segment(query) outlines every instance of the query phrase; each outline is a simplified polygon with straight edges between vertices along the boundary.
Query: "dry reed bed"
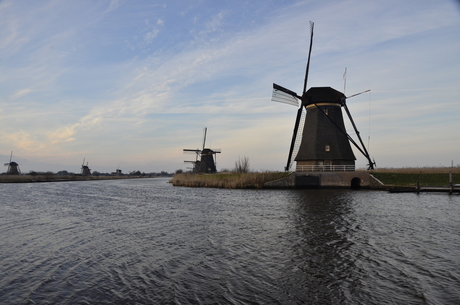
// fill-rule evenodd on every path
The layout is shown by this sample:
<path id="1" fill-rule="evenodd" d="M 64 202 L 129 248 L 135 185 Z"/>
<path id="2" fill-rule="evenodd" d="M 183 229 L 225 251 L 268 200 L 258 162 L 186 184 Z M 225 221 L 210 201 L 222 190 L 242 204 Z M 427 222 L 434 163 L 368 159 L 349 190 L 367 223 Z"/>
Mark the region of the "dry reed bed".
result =
<path id="1" fill-rule="evenodd" d="M 279 172 L 269 172 L 259 173 L 254 172 L 250 173 L 230 173 L 208 174 L 199 174 L 199 175 L 187 173 L 177 174 L 169 181 L 175 186 L 200 187 L 227 188 L 232 189 L 262 189 L 265 183 L 271 181 L 286 177 L 291 173 Z"/>

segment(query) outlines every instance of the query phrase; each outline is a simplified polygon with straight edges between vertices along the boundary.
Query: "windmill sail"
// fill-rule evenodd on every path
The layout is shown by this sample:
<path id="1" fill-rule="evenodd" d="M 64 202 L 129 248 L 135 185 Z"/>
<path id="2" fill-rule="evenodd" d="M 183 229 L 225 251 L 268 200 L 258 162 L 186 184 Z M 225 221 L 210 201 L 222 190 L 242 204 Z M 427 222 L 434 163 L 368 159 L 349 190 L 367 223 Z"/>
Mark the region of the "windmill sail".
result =
<path id="1" fill-rule="evenodd" d="M 205 147 L 206 137 L 207 131 L 207 127 L 205 127 L 204 130 L 203 146 L 202 150 L 203 149 L 204 151 Z"/>
<path id="2" fill-rule="evenodd" d="M 273 90 L 272 97 L 271 101 L 283 103 L 291 105 L 298 107 L 299 105 L 299 98 L 298 98 L 296 93 L 295 93 L 276 84 L 273 84 Z"/>
<path id="3" fill-rule="evenodd" d="M 292 158 L 295 144 L 296 138 L 297 140 L 298 129 L 300 122 L 303 110 L 301 109 L 303 108 L 301 104 L 301 106 L 297 112 L 296 119 L 293 132 L 291 143 L 288 155 L 288 159 L 285 167 L 285 171 L 288 171 L 292 163 Z"/>
<path id="4" fill-rule="evenodd" d="M 287 165 L 284 167 L 287 172 L 290 168 L 295 158 L 291 158 L 295 155 L 294 152 L 295 144 L 298 138 L 298 134 L 302 135 L 303 127 L 304 124 L 300 124 L 301 119 L 303 110 L 303 101 L 301 102 L 296 118 L 295 125 L 292 138 L 289 152 L 288 156 Z M 310 21 L 310 31 L 311 31 L 309 52 L 308 57 L 304 82 L 304 87 L 302 93 L 302 97 L 306 91 L 310 62 L 311 54 L 313 39 L 313 35 L 314 23 Z M 274 84 L 274 89 L 277 89 L 283 92 L 287 95 L 290 95 L 294 98 L 303 99 L 292 91 L 282 87 Z M 302 126 L 300 133 L 299 131 L 299 125 Z M 301 141 L 302 137 L 298 140 Z"/>
<path id="5" fill-rule="evenodd" d="M 359 132 L 356 126 L 349 110 L 345 101 L 345 99 L 343 105 L 344 107 L 356 134 L 361 144 L 362 148 L 362 150 L 356 143 L 355 145 L 366 158 L 368 161 L 368 170 L 372 170 L 374 169 L 375 161 L 372 161 L 370 156 L 362 140 Z M 347 98 L 353 97 L 361 94 L 367 92 L 371 90 L 367 90 L 353 95 Z"/>
<path id="6" fill-rule="evenodd" d="M 309 52 L 306 69 L 306 73 L 304 81 L 304 85 L 303 92 L 304 94 L 306 92 L 308 77 L 309 72 L 310 62 L 312 48 L 313 38 L 314 24 L 311 20 L 310 23 L 310 41 Z"/>
<path id="7" fill-rule="evenodd" d="M 289 163 L 288 165 L 287 163 L 287 169 L 285 170 L 289 171 L 298 153 L 302 139 L 306 115 L 306 111 L 303 111 L 303 107 L 302 107 L 300 119 L 299 124 L 299 128 L 295 138 L 293 149 L 291 154 L 289 158 L 288 157 Z"/>

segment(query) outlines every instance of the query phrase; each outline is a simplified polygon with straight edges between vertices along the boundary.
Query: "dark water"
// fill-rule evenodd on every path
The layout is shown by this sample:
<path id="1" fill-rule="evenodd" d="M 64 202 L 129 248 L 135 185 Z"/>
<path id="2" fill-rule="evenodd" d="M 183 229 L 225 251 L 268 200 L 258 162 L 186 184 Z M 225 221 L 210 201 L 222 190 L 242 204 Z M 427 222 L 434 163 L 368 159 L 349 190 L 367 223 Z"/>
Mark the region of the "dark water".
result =
<path id="1" fill-rule="evenodd" d="M 392 194 L 374 191 L 320 190 L 231 190 L 173 187 L 164 179 L 141 179 L 134 180 L 21 184 L 0 184 L 0 304 L 406 304 L 460 304 L 460 196 L 443 194 Z"/>

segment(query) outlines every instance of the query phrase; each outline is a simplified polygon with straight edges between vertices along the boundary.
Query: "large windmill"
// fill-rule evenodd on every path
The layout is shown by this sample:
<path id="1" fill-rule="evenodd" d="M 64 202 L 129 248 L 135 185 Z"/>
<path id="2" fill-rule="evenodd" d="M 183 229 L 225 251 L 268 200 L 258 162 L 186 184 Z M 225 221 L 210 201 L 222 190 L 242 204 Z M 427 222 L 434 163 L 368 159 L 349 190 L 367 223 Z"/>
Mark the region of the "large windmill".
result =
<path id="1" fill-rule="evenodd" d="M 301 95 L 276 84 L 273 84 L 273 92 L 272 101 L 284 103 L 299 107 L 296 118 L 287 163 L 284 170 L 289 171 L 294 159 L 297 163 L 296 172 L 328 171 L 354 171 L 356 159 L 350 145 L 351 142 L 368 160 L 368 169 L 373 169 L 374 165 L 364 145 L 346 104 L 347 97 L 342 93 L 330 87 L 313 87 L 306 91 L 307 86 L 313 38 L 314 23 L 310 21 L 310 44 L 303 90 Z M 344 108 L 362 145 L 360 147 L 345 130 L 341 107 Z M 354 96 L 369 91 L 369 90 L 353 95 Z"/>
<path id="2" fill-rule="evenodd" d="M 19 175 L 20 173 L 19 164 L 13 161 L 12 160 L 12 156 L 13 152 L 11 151 L 10 159 L 9 162 L 4 164 L 4 166 L 8 166 L 6 174 L 9 175 Z"/>
<path id="3" fill-rule="evenodd" d="M 205 127 L 204 132 L 203 144 L 202 149 L 183 149 L 184 153 L 194 153 L 196 157 L 196 161 L 184 161 L 184 162 L 193 164 L 193 173 L 214 173 L 217 171 L 216 168 L 215 156 L 217 153 L 221 153 L 221 149 L 215 149 L 205 148 L 207 130 Z"/>

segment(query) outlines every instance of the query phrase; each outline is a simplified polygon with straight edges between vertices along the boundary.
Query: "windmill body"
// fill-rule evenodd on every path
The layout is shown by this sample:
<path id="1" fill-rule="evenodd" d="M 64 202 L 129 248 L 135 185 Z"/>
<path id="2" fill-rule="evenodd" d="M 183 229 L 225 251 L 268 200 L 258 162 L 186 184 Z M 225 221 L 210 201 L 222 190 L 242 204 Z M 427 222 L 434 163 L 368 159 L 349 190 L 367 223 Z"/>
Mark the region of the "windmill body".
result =
<path id="1" fill-rule="evenodd" d="M 6 174 L 9 175 L 19 175 L 20 173 L 19 164 L 13 161 L 9 163 L 8 164 L 8 168 Z"/>
<path id="2" fill-rule="evenodd" d="M 88 166 L 83 166 L 82 169 L 82 176 L 90 176 L 91 174 L 91 172 Z"/>
<path id="3" fill-rule="evenodd" d="M 214 159 L 214 156 L 216 152 L 211 149 L 207 148 L 206 148 L 201 151 L 201 162 L 199 162 L 199 167 L 198 172 L 209 173 L 214 173 L 217 171 Z"/>
<path id="4" fill-rule="evenodd" d="M 341 92 L 329 87 L 312 87 L 302 97 L 302 106 L 306 111 L 305 123 L 303 127 L 300 146 L 295 161 L 297 162 L 296 171 L 336 170 L 354 170 L 355 162 L 356 159 L 345 131 L 344 121 L 342 113 L 342 108 L 345 97 Z"/>
<path id="5" fill-rule="evenodd" d="M 91 175 L 91 171 L 89 167 L 87 165 L 83 165 L 85 166 L 82 166 L 81 175 L 84 176 L 89 176 Z"/>
<path id="6" fill-rule="evenodd" d="M 89 167 L 88 166 L 88 161 L 85 166 L 85 160 L 84 158 L 83 163 L 81 169 L 81 175 L 84 176 L 91 176 L 91 171 Z"/>

